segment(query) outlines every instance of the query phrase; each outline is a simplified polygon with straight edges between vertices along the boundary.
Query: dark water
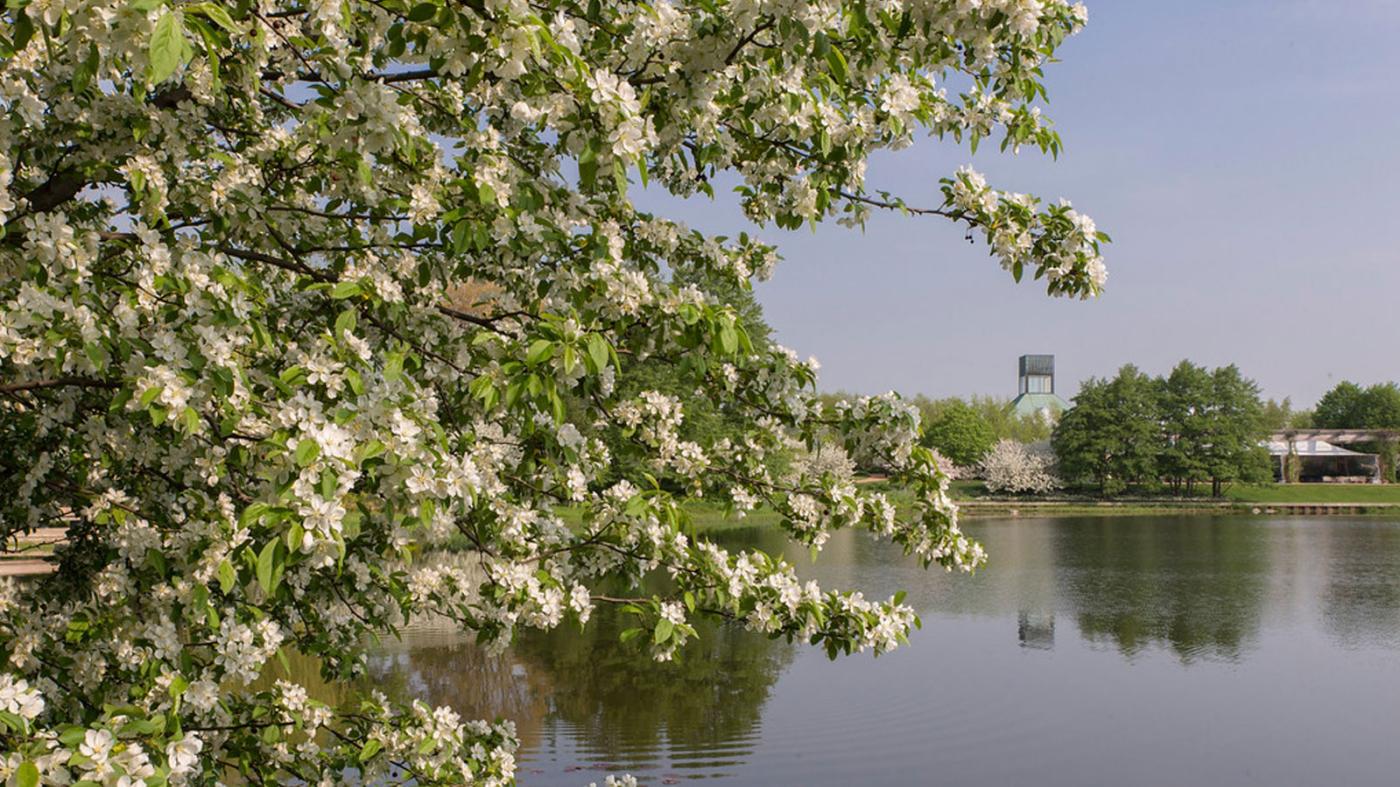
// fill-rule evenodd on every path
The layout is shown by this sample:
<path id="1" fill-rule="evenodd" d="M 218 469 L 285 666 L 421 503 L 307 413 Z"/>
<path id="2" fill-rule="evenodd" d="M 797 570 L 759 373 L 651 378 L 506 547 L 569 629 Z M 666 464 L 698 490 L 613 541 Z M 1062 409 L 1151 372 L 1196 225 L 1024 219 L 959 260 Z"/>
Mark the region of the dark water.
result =
<path id="1" fill-rule="evenodd" d="M 501 714 L 516 719 L 522 739 L 521 785 L 582 785 L 625 770 L 648 784 L 675 784 L 697 779 L 726 784 L 1169 785 L 1400 785 L 1400 522 L 1356 518 L 1156 518 L 1024 519 L 970 523 L 991 554 L 991 564 L 973 577 L 922 570 L 881 543 L 850 533 L 833 539 L 816 565 L 799 549 L 788 557 L 813 578 L 882 595 L 904 588 L 925 622 L 909 647 L 878 659 L 865 655 L 830 661 L 816 650 L 725 628 L 708 628 L 678 663 L 657 665 L 617 641 L 620 622 L 603 615 L 581 635 L 576 627 L 525 638 L 502 657 L 489 657 L 447 632 L 414 632 L 398 650 L 379 652 L 372 662 L 376 680 L 395 693 L 452 705 L 473 717 Z M 731 545 L 783 549 L 775 533 L 745 531 L 725 538 Z"/>

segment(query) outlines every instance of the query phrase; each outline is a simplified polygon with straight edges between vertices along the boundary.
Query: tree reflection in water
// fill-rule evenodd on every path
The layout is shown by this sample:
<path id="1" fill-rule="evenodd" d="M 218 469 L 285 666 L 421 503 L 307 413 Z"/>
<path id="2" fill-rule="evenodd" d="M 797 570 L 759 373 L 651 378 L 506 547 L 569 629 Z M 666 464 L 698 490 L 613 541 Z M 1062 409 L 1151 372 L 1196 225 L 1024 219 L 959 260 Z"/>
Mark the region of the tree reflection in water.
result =
<path id="1" fill-rule="evenodd" d="M 1045 736 L 1082 697 L 1055 680 L 1080 669 L 1132 688 L 1181 731 L 1227 718 L 1244 703 L 1260 701 L 1256 685 L 1236 677 L 1266 675 L 1304 658 L 1327 669 L 1306 679 L 1390 721 L 1388 696 L 1374 687 L 1393 684 L 1394 654 L 1400 641 L 1400 522 L 1378 520 L 1247 517 L 974 520 L 968 527 L 991 551 L 992 563 L 971 578 L 924 571 L 893 548 L 852 532 L 837 533 L 816 563 L 772 530 L 734 530 L 715 536 L 728 546 L 784 553 L 806 577 L 863 588 L 874 597 L 903 588 L 924 617 L 926 642 L 888 660 L 850 659 L 830 666 L 811 649 L 711 625 L 670 664 L 656 664 L 617 636 L 632 621 L 612 608 L 599 609 L 589 627 L 523 634 L 505 654 L 490 656 L 448 625 L 408 631 L 404 640 L 374 648 L 364 686 L 457 708 L 465 717 L 513 718 L 522 739 L 520 782 L 529 786 L 602 783 L 605 773 L 631 772 L 650 785 L 727 775 L 742 783 L 864 783 L 831 765 L 843 761 L 836 739 L 859 750 L 875 776 L 921 772 L 934 749 L 922 737 L 948 723 L 949 707 L 965 708 L 979 729 L 1020 730 L 1031 736 L 1019 747 L 990 735 L 976 757 L 1042 757 L 1051 749 L 1114 737 L 1132 704 L 1121 697 L 1099 697 L 1104 727 L 1092 712 L 1078 717 L 1088 731 L 1069 740 Z M 1319 714 L 1330 720 L 1308 735 L 1325 740 L 1336 721 L 1297 694 L 1269 692 L 1270 712 L 1281 718 Z M 347 687 L 320 682 L 313 660 L 292 657 L 293 678 L 330 703 L 349 696 Z M 1033 688 L 1000 705 L 966 687 L 1005 684 L 1009 678 Z M 1279 754 L 1268 743 L 1240 750 L 1241 768 Z M 971 676 L 961 693 L 930 677 L 951 670 Z M 847 679 L 861 688 L 834 701 L 824 689 Z M 984 780 L 951 778 L 948 783 L 1029 783 L 999 773 Z M 1262 673 L 1230 665 L 1268 654 Z M 1378 648 L 1381 657 L 1356 659 L 1346 651 Z M 1162 656 L 1192 669 L 1157 669 Z M 1089 763 L 1104 754 L 1093 746 L 1078 753 Z M 1171 739 L 1178 748 L 1200 744 L 1188 735 Z M 1088 783 L 1095 772 L 1086 771 L 1062 783 Z M 994 651 L 1001 646 L 1018 650 L 1014 662 Z M 1202 679 L 1221 693 L 1196 693 Z M 600 591 L 619 596 L 634 593 L 611 586 Z"/>
<path id="2" fill-rule="evenodd" d="M 1065 524 L 1055 541 L 1055 560 L 1061 594 L 1073 610 L 1082 635 L 1090 641 L 1110 641 L 1128 658 L 1152 646 L 1166 646 L 1185 663 L 1199 658 L 1238 661 L 1259 630 L 1262 610 L 1267 599 L 1270 539 L 1266 529 L 1250 526 L 1229 527 L 1207 518 L 1184 517 L 1172 520 L 1087 519 Z"/>
<path id="3" fill-rule="evenodd" d="M 1351 648 L 1373 645 L 1400 646 L 1400 566 L 1400 530 L 1393 522 L 1369 521 L 1344 528 L 1326 528 L 1325 523 L 1318 523 L 1322 543 L 1315 558 L 1326 567 L 1326 584 L 1322 596 L 1321 614 L 1327 630 L 1340 645 Z"/>
<path id="4" fill-rule="evenodd" d="M 448 628 L 411 630 L 401 642 L 372 653 L 368 678 L 390 695 L 452 706 L 466 717 L 503 717 L 516 721 L 528 774 L 533 753 L 543 750 L 571 755 L 573 760 L 554 763 L 561 769 L 620 763 L 628 770 L 704 768 L 712 775 L 729 763 L 742 761 L 756 739 L 768 691 L 793 657 L 794 646 L 729 626 L 711 625 L 671 663 L 656 663 L 618 638 L 630 621 L 614 609 L 599 609 L 586 629 L 566 625 L 551 632 L 523 632 L 504 654 L 490 654 Z"/>

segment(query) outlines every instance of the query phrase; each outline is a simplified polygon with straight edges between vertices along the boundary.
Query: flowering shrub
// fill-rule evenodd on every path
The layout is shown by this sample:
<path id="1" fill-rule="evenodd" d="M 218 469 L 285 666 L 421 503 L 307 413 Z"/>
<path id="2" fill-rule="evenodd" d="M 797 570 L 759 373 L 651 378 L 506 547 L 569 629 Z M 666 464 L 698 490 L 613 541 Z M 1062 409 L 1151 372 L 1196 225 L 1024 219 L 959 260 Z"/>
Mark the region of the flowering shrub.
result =
<path id="1" fill-rule="evenodd" d="M 855 463 L 839 443 L 832 442 L 820 443 L 811 449 L 793 440 L 788 446 L 793 453 L 789 470 L 788 480 L 793 481 L 803 478 L 829 478 L 843 482 L 852 480 L 855 475 Z"/>
<path id="2" fill-rule="evenodd" d="M 949 459 L 945 457 L 935 449 L 929 449 L 933 456 L 934 464 L 943 475 L 950 481 L 971 477 L 971 471 L 966 468 L 961 468 L 956 465 Z"/>
<path id="3" fill-rule="evenodd" d="M 637 209 L 628 196 L 633 179 L 688 197 L 732 180 L 752 221 L 789 228 L 833 217 L 857 225 L 877 208 L 943 216 L 982 236 L 1016 279 L 1031 272 L 1055 295 L 1093 296 L 1104 284 L 1099 232 L 1071 207 L 995 190 L 968 168 L 943 180 L 941 202 L 920 208 L 866 186 L 867 156 L 910 144 L 917 129 L 973 144 L 999 133 L 1004 147 L 1060 148 L 1039 110 L 1040 68 L 1086 16 L 1062 0 L 582 3 L 511 0 L 184 1 L 16 0 L 0 14 L 0 537 L 47 525 L 68 529 L 56 575 L 0 589 L 0 774 L 14 783 L 189 784 L 338 781 L 505 784 L 514 779 L 514 727 L 370 694 L 351 707 L 326 707 L 290 681 L 262 682 L 292 650 L 318 658 L 328 680 L 362 671 L 361 642 L 424 616 L 445 618 L 500 646 L 518 629 L 587 621 L 596 604 L 624 604 L 639 623 L 623 635 L 665 660 L 694 635 L 701 610 L 770 634 L 820 644 L 831 654 L 896 647 L 916 619 L 910 606 L 799 582 L 791 566 L 761 552 L 732 552 L 686 533 L 681 503 L 692 496 L 775 509 L 792 539 L 819 547 L 836 527 L 869 529 L 926 563 L 971 570 L 983 550 L 963 535 L 932 452 L 917 445 L 918 414 L 892 394 L 823 407 L 814 393 L 815 366 L 779 348 L 755 345 L 726 303 L 680 274 L 747 287 L 776 264 L 776 250 L 748 235 L 714 238 Z M 849 454 L 873 450 L 915 497 L 907 512 L 832 475 L 774 479 L 764 458 L 790 436 L 831 435 Z M 617 393 L 632 362 L 662 358 L 745 428 L 705 444 L 680 438 L 685 407 L 662 392 Z M 637 580 L 657 568 L 674 578 L 673 596 L 616 598 L 593 592 L 603 577 Z M 423 557 L 452 538 L 473 545 L 471 571 Z M 627 441 L 613 450 L 576 427 L 600 422 L 621 428 Z M 566 502 L 582 513 L 573 527 L 555 513 Z M 616 480 L 614 466 L 648 468 Z"/>
<path id="4" fill-rule="evenodd" d="M 1062 482 L 1053 474 L 1053 458 L 1047 451 L 1038 451 L 1022 443 L 1008 439 L 1002 439 L 997 443 L 980 464 L 978 468 L 988 490 L 992 492 L 1043 494 L 1062 487 Z"/>

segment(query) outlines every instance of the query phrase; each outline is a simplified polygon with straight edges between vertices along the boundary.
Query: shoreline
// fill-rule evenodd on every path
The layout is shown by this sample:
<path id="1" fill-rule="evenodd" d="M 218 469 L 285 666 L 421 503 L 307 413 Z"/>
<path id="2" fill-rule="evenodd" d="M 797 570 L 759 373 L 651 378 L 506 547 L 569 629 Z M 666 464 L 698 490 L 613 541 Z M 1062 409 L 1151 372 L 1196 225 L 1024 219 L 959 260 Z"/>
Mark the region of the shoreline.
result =
<path id="1" fill-rule="evenodd" d="M 1255 515 L 1326 516 L 1400 516 L 1400 503 L 1353 502 L 1349 503 L 1325 502 L 1254 502 L 1233 500 L 1207 501 L 1168 500 L 1079 501 L 955 499 L 961 518 L 998 518 L 1032 516 L 1125 516 L 1159 514 L 1182 516 Z"/>

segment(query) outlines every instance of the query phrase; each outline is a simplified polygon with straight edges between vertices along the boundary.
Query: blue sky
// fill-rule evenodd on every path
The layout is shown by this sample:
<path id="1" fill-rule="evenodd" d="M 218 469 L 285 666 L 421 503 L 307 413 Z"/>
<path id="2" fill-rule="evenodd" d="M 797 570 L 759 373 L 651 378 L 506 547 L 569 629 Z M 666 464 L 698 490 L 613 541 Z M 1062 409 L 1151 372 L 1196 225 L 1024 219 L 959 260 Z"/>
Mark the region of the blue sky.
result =
<path id="1" fill-rule="evenodd" d="M 1062 62 L 1048 66 L 1049 113 L 1067 146 L 1058 162 L 1034 152 L 1000 156 L 993 145 L 976 155 L 932 138 L 871 162 L 868 184 L 904 195 L 912 205 L 939 201 L 937 179 L 970 162 L 1002 188 L 1070 199 L 1115 238 L 1106 255 L 1111 275 L 1105 296 L 1090 302 L 1050 299 L 1035 283 L 1015 285 L 990 257 L 944 220 L 876 216 L 864 233 L 835 226 L 792 232 L 766 228 L 756 234 L 779 245 L 785 260 L 757 292 L 780 342 L 823 362 L 821 389 L 932 395 L 1015 394 L 1015 358 L 1025 352 L 1057 355 L 1060 392 L 1071 396 L 1082 377 L 1108 375 L 1126 361 L 1158 374 L 1185 357 L 1211 366 L 1235 362 L 1270 395 L 1308 406 L 1336 382 L 1400 379 L 1400 77 L 1400 0 L 1101 0 L 1090 3 L 1090 26 L 1061 49 Z M 682 202 L 648 196 L 651 206 L 709 232 L 751 231 L 731 196 Z"/>

